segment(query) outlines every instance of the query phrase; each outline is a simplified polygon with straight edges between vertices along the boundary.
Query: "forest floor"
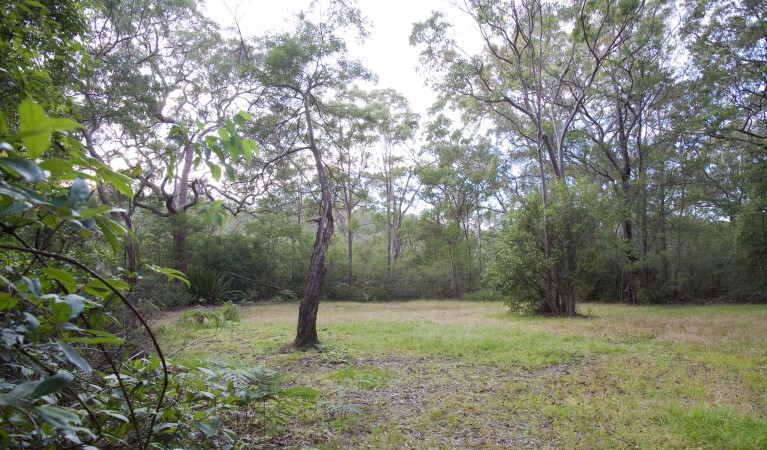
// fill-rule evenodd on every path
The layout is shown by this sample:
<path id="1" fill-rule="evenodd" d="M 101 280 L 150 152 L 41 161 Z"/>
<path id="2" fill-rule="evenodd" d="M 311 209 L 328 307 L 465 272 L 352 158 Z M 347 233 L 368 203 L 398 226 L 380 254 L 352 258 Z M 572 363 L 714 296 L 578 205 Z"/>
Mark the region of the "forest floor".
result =
<path id="1" fill-rule="evenodd" d="M 216 328 L 178 323 L 178 313 L 170 313 L 156 324 L 167 351 L 174 359 L 191 367 L 200 361 L 239 366 L 263 366 L 281 372 L 284 386 L 308 386 L 319 393 L 314 403 L 295 405 L 285 422 L 267 427 L 270 437 L 263 448 L 477 448 L 716 448 L 767 448 L 767 306 L 634 307 L 618 305 L 585 304 L 580 307 L 585 318 L 544 318 L 510 314 L 502 303 L 454 301 L 418 301 L 390 303 L 325 303 L 320 306 L 318 325 L 322 345 L 318 351 L 285 351 L 295 333 L 297 304 L 261 304 L 242 307 L 242 323 Z"/>

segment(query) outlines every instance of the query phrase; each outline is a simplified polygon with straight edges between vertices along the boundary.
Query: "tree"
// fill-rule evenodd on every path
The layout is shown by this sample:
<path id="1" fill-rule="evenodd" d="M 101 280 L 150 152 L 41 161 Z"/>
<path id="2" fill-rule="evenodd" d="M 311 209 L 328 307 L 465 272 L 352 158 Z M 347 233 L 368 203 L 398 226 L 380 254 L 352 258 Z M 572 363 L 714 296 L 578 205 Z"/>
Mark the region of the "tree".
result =
<path id="1" fill-rule="evenodd" d="M 651 153 L 662 150 L 667 134 L 664 125 L 669 123 L 669 105 L 676 93 L 675 83 L 669 70 L 663 66 L 670 58 L 667 19 L 670 13 L 669 6 L 663 2 L 647 2 L 632 38 L 623 42 L 618 50 L 605 61 L 604 68 L 594 85 L 594 97 L 589 106 L 581 109 L 576 128 L 587 136 L 587 142 L 572 147 L 571 156 L 585 172 L 594 174 L 610 183 L 614 188 L 623 216 L 618 227 L 626 260 L 622 265 L 620 297 L 633 304 L 638 301 L 638 288 L 635 282 L 636 266 L 641 267 L 641 287 L 650 288 L 650 273 L 647 261 L 650 245 L 648 210 L 648 172 L 653 173 Z"/>
<path id="2" fill-rule="evenodd" d="M 469 244 L 470 237 L 473 233 L 472 215 L 477 214 L 485 201 L 492 196 L 496 188 L 497 170 L 497 159 L 494 155 L 487 139 L 480 139 L 473 135 L 465 136 L 466 130 L 451 130 L 451 121 L 442 115 L 438 115 L 428 126 L 427 133 L 429 143 L 427 149 L 435 159 L 435 164 L 423 166 L 417 173 L 424 187 L 421 197 L 435 209 L 438 217 L 443 216 L 447 221 L 444 236 L 450 247 L 451 283 L 452 296 L 460 295 L 459 280 L 459 261 L 458 248 L 460 240 L 465 242 L 469 261 L 468 274 L 468 290 L 472 290 L 473 277 L 471 264 L 473 253 Z"/>
<path id="3" fill-rule="evenodd" d="M 416 199 L 420 186 L 417 186 L 415 173 L 418 158 L 412 146 L 406 148 L 407 143 L 411 142 L 419 125 L 419 116 L 411 110 L 406 98 L 392 89 L 372 90 L 369 105 L 373 110 L 375 126 L 379 135 L 380 157 L 379 161 L 381 182 L 383 184 L 387 231 L 387 273 L 391 278 L 393 266 L 400 257 L 402 245 L 401 234 L 404 217 Z"/>
<path id="4" fill-rule="evenodd" d="M 353 245 L 355 232 L 359 226 L 354 216 L 354 212 L 361 202 L 369 197 L 368 187 L 373 181 L 369 174 L 371 154 L 370 148 L 375 140 L 373 132 L 375 118 L 371 111 L 372 107 L 368 104 L 368 95 L 364 92 L 353 88 L 350 92 L 342 92 L 340 97 L 329 101 L 326 107 L 326 111 L 332 111 L 332 115 L 323 115 L 321 122 L 323 133 L 332 150 L 329 172 L 342 215 L 342 227 L 346 227 L 347 261 L 347 272 L 346 283 L 351 287 L 354 283 L 353 258 Z"/>
<path id="5" fill-rule="evenodd" d="M 97 3 L 90 12 L 92 34 L 87 43 L 92 65 L 83 78 L 78 93 L 81 100 L 80 112 L 84 125 L 83 134 L 90 157 L 111 165 L 126 167 L 125 172 L 139 181 L 134 198 L 128 198 L 100 187 L 98 193 L 102 201 L 125 210 L 120 215 L 128 227 L 132 227 L 128 206 L 135 206 L 169 219 L 176 268 L 184 272 L 191 256 L 185 247 L 188 232 L 185 222 L 185 212 L 204 201 L 211 181 L 199 169 L 203 166 L 217 182 L 225 175 L 231 182 L 236 174 L 233 167 L 240 158 L 249 160 L 255 148 L 248 148 L 230 158 L 215 151 L 215 145 L 194 146 L 206 135 L 223 126 L 230 136 L 236 124 L 225 120 L 237 113 L 236 97 L 252 87 L 242 85 L 235 72 L 236 56 L 217 32 L 214 22 L 203 17 L 195 0 L 122 0 L 117 2 Z M 136 268 L 135 245 L 128 240 L 127 261 L 130 271 Z"/>
<path id="6" fill-rule="evenodd" d="M 370 79 L 371 75 L 359 62 L 347 59 L 345 42 L 339 36 L 344 29 L 354 28 L 364 36 L 364 24 L 357 9 L 343 2 L 333 2 L 330 8 L 323 10 L 326 15 L 320 23 L 313 23 L 304 12 L 298 15 L 294 32 L 269 35 L 256 42 L 261 51 L 254 59 L 248 71 L 266 90 L 253 106 L 270 112 L 263 119 L 268 123 L 269 143 L 282 151 L 284 156 L 308 150 L 312 156 L 319 186 L 319 210 L 315 242 L 309 266 L 304 292 L 299 309 L 297 332 L 294 347 L 305 348 L 319 344 L 316 326 L 317 314 L 326 272 L 325 259 L 334 228 L 333 211 L 333 199 L 323 157 L 323 144 L 319 122 L 328 113 L 323 96 L 343 89 L 352 81 Z"/>
<path id="7" fill-rule="evenodd" d="M 743 278 L 734 281 L 736 289 L 750 290 L 749 294 L 764 289 L 763 274 L 767 260 L 763 245 L 767 212 L 764 206 L 764 162 L 767 151 L 767 79 L 765 75 L 767 55 L 765 15 L 767 11 L 764 2 L 733 0 L 701 0 L 691 4 L 688 9 L 683 33 L 691 59 L 691 75 L 687 82 L 688 91 L 692 93 L 683 105 L 689 113 L 680 122 L 680 128 L 685 127 L 684 139 L 694 145 L 694 162 L 699 170 L 696 179 L 702 186 L 700 204 L 715 215 L 726 218 L 737 227 L 739 247 L 743 252 L 740 260 L 748 270 L 738 272 L 755 274 L 751 280 Z"/>
<path id="8" fill-rule="evenodd" d="M 422 60 L 436 76 L 432 82 L 444 95 L 479 116 L 488 115 L 494 120 L 499 130 L 518 136 L 522 142 L 534 149 L 540 176 L 541 197 L 544 207 L 543 231 L 547 259 L 552 251 L 546 216 L 548 201 L 547 177 L 553 177 L 565 183 L 565 159 L 568 133 L 581 110 L 585 107 L 594 82 L 607 58 L 627 39 L 643 6 L 643 2 L 599 3 L 581 2 L 568 6 L 535 1 L 510 1 L 501 3 L 483 0 L 466 0 L 462 8 L 478 26 L 484 49 L 483 55 L 465 56 L 449 35 L 450 27 L 437 12 L 427 21 L 415 25 L 410 43 L 423 45 Z M 575 314 L 575 298 L 563 298 L 561 302 L 554 298 L 556 280 L 550 272 L 547 276 L 546 303 L 552 313 Z M 569 37 L 566 29 L 573 29 Z"/>

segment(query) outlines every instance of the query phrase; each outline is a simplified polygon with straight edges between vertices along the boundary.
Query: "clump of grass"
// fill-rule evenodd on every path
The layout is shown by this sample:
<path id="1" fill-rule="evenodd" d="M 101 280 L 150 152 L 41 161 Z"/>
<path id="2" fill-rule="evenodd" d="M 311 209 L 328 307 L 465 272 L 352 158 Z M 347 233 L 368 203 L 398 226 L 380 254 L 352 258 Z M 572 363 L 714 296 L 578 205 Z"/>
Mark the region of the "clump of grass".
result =
<path id="1" fill-rule="evenodd" d="M 239 323 L 241 320 L 241 311 L 239 307 L 231 302 L 232 301 L 227 301 L 221 308 L 221 314 L 224 320 L 233 323 Z"/>
<path id="2" fill-rule="evenodd" d="M 179 317 L 179 322 L 185 324 L 204 326 L 206 325 L 218 328 L 222 326 L 225 322 L 222 316 L 217 312 L 212 310 L 200 308 L 196 308 L 192 310 L 182 313 Z"/>
<path id="3" fill-rule="evenodd" d="M 183 313 L 179 316 L 179 322 L 183 324 L 202 326 L 210 326 L 219 328 L 240 322 L 241 316 L 240 308 L 230 301 L 221 306 L 220 311 L 215 311 L 211 309 L 201 308 L 196 308 L 190 311 Z"/>
<path id="4" fill-rule="evenodd" d="M 230 287 L 231 281 L 223 271 L 203 268 L 192 268 L 187 274 L 187 278 L 189 282 L 189 290 L 194 300 L 203 303 L 219 303 L 228 297 L 239 294 L 239 291 L 231 290 Z"/>
<path id="5" fill-rule="evenodd" d="M 692 407 L 682 407 L 678 405 L 672 405 L 669 412 L 672 419 L 670 423 L 672 427 L 688 436 L 691 446 L 703 448 L 752 449 L 762 449 L 767 448 L 767 421 L 763 418 L 742 415 L 729 408 L 720 406 L 712 407 L 701 405 L 696 405 Z"/>

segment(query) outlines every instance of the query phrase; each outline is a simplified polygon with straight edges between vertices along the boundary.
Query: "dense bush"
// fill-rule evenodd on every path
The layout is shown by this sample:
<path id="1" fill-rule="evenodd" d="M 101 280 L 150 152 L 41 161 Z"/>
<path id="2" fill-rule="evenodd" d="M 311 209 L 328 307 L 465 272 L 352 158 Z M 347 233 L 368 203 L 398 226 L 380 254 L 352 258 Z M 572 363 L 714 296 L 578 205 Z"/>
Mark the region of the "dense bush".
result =
<path id="1" fill-rule="evenodd" d="M 540 196 L 536 194 L 529 195 L 521 200 L 519 207 L 509 212 L 491 247 L 489 262 L 485 274 L 485 279 L 493 288 L 502 294 L 511 308 L 517 310 L 544 312 L 549 310 L 545 300 L 547 279 L 552 279 L 555 289 L 555 301 L 558 307 L 565 309 L 568 303 L 586 299 L 587 295 L 595 290 L 590 272 L 594 271 L 593 256 L 589 250 L 595 245 L 600 227 L 600 210 L 605 210 L 594 190 L 571 188 L 560 184 L 552 186 L 544 222 L 544 209 Z M 546 224 L 551 247 L 549 258 L 545 255 L 544 223 Z"/>

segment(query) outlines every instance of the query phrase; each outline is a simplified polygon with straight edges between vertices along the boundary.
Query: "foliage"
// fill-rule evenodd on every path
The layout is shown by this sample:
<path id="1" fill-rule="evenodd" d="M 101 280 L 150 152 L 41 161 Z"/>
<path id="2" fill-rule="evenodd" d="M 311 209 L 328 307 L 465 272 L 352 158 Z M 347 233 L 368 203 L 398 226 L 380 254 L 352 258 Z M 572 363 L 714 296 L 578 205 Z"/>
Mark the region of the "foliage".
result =
<path id="1" fill-rule="evenodd" d="M 179 317 L 179 321 L 183 323 L 196 325 L 211 326 L 219 328 L 240 322 L 241 315 L 239 306 L 235 305 L 231 301 L 227 301 L 218 312 L 208 308 L 197 307 L 189 311 L 182 313 Z"/>
<path id="2" fill-rule="evenodd" d="M 533 312 L 547 312 L 548 308 L 545 298 L 547 279 L 551 279 L 555 285 L 556 301 L 561 308 L 574 297 L 584 301 L 583 294 L 590 291 L 589 260 L 588 250 L 595 241 L 600 219 L 606 217 L 594 190 L 577 190 L 560 184 L 551 191 L 549 208 L 544 209 L 537 195 L 530 195 L 521 201 L 520 207 L 510 212 L 491 250 L 492 258 L 485 273 L 487 281 L 497 290 L 505 296 L 507 304 L 514 310 Z M 553 242 L 551 258 L 547 258 L 544 252 L 544 232 L 548 233 Z"/>
<path id="3" fill-rule="evenodd" d="M 68 101 L 63 96 L 64 88 L 74 85 L 82 69 L 81 63 L 87 57 L 78 41 L 87 31 L 86 21 L 82 13 L 80 2 L 71 0 L 22 0 L 3 2 L 3 7 L 0 11 L 0 21 L 3 25 L 0 31 L 0 110 L 11 115 L 16 106 L 28 96 L 52 108 L 69 109 Z"/>
<path id="4" fill-rule="evenodd" d="M 187 276 L 189 280 L 189 291 L 193 298 L 201 303 L 219 303 L 223 301 L 227 298 L 233 296 L 236 292 L 230 289 L 231 280 L 223 270 L 213 270 L 201 267 L 196 267 L 189 270 Z"/>
<path id="5" fill-rule="evenodd" d="M 214 234 L 198 233 L 190 236 L 187 248 L 192 254 L 190 265 L 192 269 L 189 273 L 195 272 L 206 271 L 203 267 L 209 272 L 220 272 L 225 277 L 230 273 L 236 274 L 251 280 L 260 281 L 272 281 L 275 277 L 274 264 L 264 248 L 268 242 L 264 242 L 253 234 L 234 231 L 229 231 L 224 233 Z M 251 281 L 231 275 L 228 280 L 228 286 L 234 289 L 243 291 L 254 285 Z"/>
<path id="6" fill-rule="evenodd" d="M 149 273 L 142 276 L 133 287 L 130 293 L 130 297 L 133 302 L 137 304 L 151 303 L 162 309 L 175 309 L 187 306 L 194 301 L 190 295 L 188 286 L 178 282 L 170 282 L 164 277 L 157 274 Z"/>
<path id="7" fill-rule="evenodd" d="M 221 306 L 221 314 L 224 319 L 225 320 L 232 323 L 239 323 L 241 320 L 241 312 L 239 306 L 234 304 L 230 300 Z"/>
<path id="8" fill-rule="evenodd" d="M 235 402 L 248 407 L 265 390 L 243 383 L 214 384 L 212 376 L 196 381 L 195 375 L 175 378 L 150 327 L 125 293 L 131 285 L 116 274 L 135 280 L 136 272 L 107 267 L 109 255 L 84 255 L 96 240 L 107 243 L 115 258 L 135 233 L 115 220 L 127 211 L 106 202 L 100 203 L 91 200 L 95 188 L 133 199 L 132 178 L 91 155 L 71 133 L 83 126 L 72 120 L 53 116 L 69 111 L 61 102 L 72 73 L 68 64 L 82 62 L 77 35 L 83 21 L 81 5 L 70 2 L 22 2 L 3 10 L 3 61 L 15 61 L 3 66 L 3 95 L 0 113 L 0 245 L 4 274 L 0 276 L 0 336 L 0 445 L 6 448 L 118 447 L 125 448 L 157 447 L 218 448 L 235 445 L 237 436 L 220 426 L 222 419 L 210 413 L 217 404 L 228 416 Z M 133 317 L 149 338 L 151 351 L 128 357 L 122 352 L 136 347 L 125 345 L 113 311 L 120 309 Z M 187 282 L 182 273 L 172 269 L 149 267 L 169 278 Z M 231 136 L 224 147 L 240 145 Z M 8 86 L 19 91 L 9 95 Z M 18 94 L 23 100 L 8 98 Z"/>
<path id="9" fill-rule="evenodd" d="M 221 314 L 213 310 L 197 307 L 192 310 L 182 313 L 179 317 L 179 321 L 183 323 L 191 324 L 212 326 L 216 328 L 220 328 L 226 323 Z"/>

